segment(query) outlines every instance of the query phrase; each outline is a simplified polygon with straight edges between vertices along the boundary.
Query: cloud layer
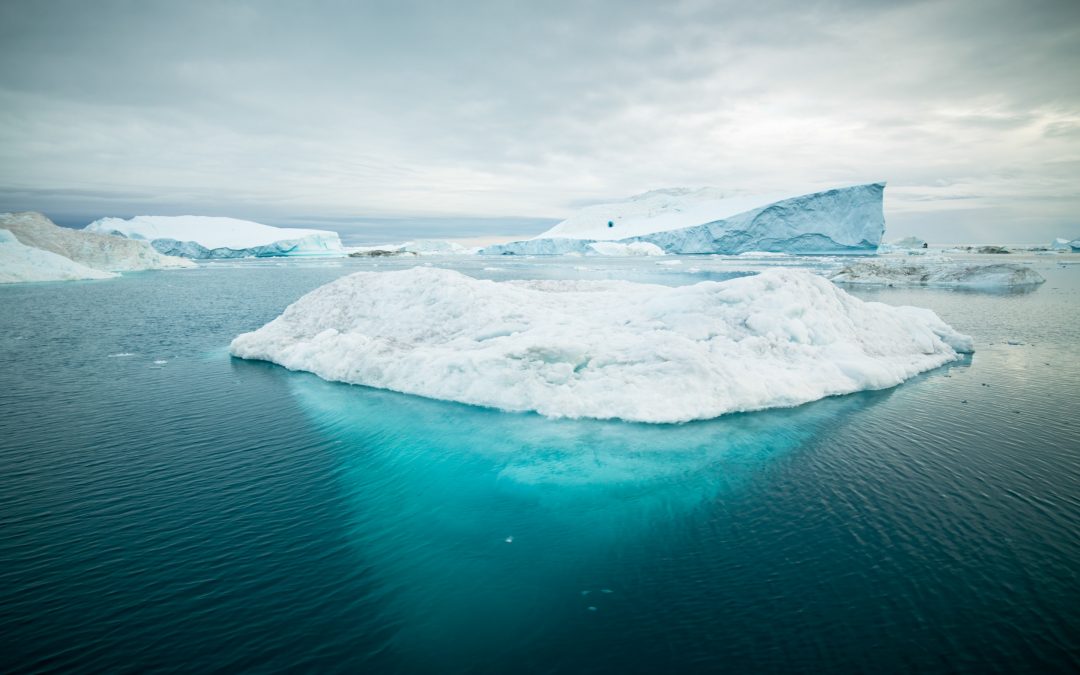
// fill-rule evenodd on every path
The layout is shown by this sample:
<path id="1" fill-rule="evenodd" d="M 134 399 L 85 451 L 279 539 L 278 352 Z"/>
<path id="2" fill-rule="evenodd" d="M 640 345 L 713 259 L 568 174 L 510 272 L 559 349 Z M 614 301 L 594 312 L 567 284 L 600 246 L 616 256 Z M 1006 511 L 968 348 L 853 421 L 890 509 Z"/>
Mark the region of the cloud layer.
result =
<path id="1" fill-rule="evenodd" d="M 145 3 L 7 2 L 0 7 L 0 209 L 37 209 L 64 220 L 139 213 L 201 213 L 253 218 L 279 224 L 334 222 L 342 229 L 378 226 L 408 236 L 416 223 L 445 223 L 446 235 L 491 232 L 503 217 L 507 231 L 566 215 L 582 204 L 674 185 L 714 185 L 735 191 L 763 192 L 886 179 L 889 235 L 916 234 L 935 241 L 1035 241 L 1080 234 L 1080 8 L 1076 2 L 764 2 L 753 4 L 716 2 L 468 2 Z"/>

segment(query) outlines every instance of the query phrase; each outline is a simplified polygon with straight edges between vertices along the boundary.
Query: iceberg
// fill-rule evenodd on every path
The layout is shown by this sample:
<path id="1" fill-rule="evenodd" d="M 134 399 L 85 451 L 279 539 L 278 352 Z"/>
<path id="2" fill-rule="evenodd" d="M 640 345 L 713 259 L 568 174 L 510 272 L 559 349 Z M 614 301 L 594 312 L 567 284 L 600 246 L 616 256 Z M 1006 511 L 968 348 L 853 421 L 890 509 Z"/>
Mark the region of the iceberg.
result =
<path id="1" fill-rule="evenodd" d="M 880 253 L 885 253 L 900 250 L 920 250 L 928 248 L 927 242 L 920 238 L 914 236 L 910 236 L 904 238 L 881 244 L 878 251 Z"/>
<path id="2" fill-rule="evenodd" d="M 87 231 L 149 241 L 158 252 L 168 255 L 199 259 L 294 256 L 344 256 L 345 252 L 337 233 L 331 231 L 275 227 L 251 221 L 222 217 L 184 216 L 138 216 L 130 219 L 102 218 L 86 226 Z"/>
<path id="3" fill-rule="evenodd" d="M 955 263 L 948 259 L 915 262 L 888 260 L 861 261 L 847 266 L 831 278 L 834 283 L 898 286 L 930 286 L 983 289 L 1003 289 L 1036 286 L 1046 281 L 1037 271 L 1023 265 L 1006 263 L 992 264 Z"/>
<path id="4" fill-rule="evenodd" d="M 1072 249 L 1070 244 L 1070 240 L 1062 238 L 1055 238 L 1049 247 L 1049 250 L 1056 251 L 1071 251 Z M 1080 242 L 1080 240 L 1076 241 Z"/>
<path id="5" fill-rule="evenodd" d="M 885 183 L 872 183 L 796 196 L 729 197 L 714 188 L 655 190 L 618 202 L 591 206 L 532 239 L 491 246 L 481 249 L 483 254 L 563 255 L 573 253 L 585 254 L 593 241 L 611 241 L 625 244 L 643 242 L 656 245 L 667 254 L 737 254 L 752 251 L 811 254 L 874 254 L 884 232 L 883 199 Z"/>
<path id="6" fill-rule="evenodd" d="M 98 279 L 106 279 L 118 276 L 114 273 L 91 268 L 56 253 L 23 244 L 8 229 L 0 229 L 0 283 L 10 283 Z"/>
<path id="7" fill-rule="evenodd" d="M 716 417 L 727 413 L 794 406 L 828 396 L 889 387 L 973 351 L 972 339 L 955 331 L 930 310 L 860 301 L 822 277 L 801 270 L 773 269 L 754 276 L 675 287 L 619 281 L 546 280 L 493 282 L 438 268 L 423 267 L 391 272 L 359 272 L 336 280 L 305 295 L 267 325 L 234 338 L 229 349 L 235 357 L 273 362 L 292 370 L 309 371 L 325 379 L 510 411 L 534 411 L 549 417 L 613 419 L 669 424 Z"/>
<path id="8" fill-rule="evenodd" d="M 122 272 L 193 267 L 194 263 L 183 258 L 164 255 L 155 250 L 148 242 L 61 227 L 57 226 L 43 214 L 34 212 L 0 214 L 0 227 L 7 229 L 23 244 L 60 255 L 88 267 L 109 272 Z"/>
<path id="9" fill-rule="evenodd" d="M 662 256 L 666 254 L 659 246 L 646 242 L 638 241 L 626 243 L 603 241 L 589 243 L 588 248 L 590 254 L 605 256 Z"/>

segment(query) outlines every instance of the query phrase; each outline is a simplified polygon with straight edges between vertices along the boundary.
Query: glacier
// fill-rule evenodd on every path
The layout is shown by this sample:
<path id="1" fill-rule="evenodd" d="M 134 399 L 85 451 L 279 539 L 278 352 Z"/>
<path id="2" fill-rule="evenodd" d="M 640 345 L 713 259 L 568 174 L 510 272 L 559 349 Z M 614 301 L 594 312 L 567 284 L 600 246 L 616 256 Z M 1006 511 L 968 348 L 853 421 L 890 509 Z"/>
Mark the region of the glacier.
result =
<path id="1" fill-rule="evenodd" d="M 60 255 L 91 268 L 108 272 L 123 272 L 194 267 L 195 263 L 183 258 L 164 255 L 158 252 L 147 242 L 57 226 L 43 214 L 35 212 L 0 213 L 0 227 L 8 230 L 23 244 Z"/>
<path id="2" fill-rule="evenodd" d="M 86 231 L 117 235 L 132 239 L 149 241 L 157 251 L 168 255 L 199 259 L 293 256 L 345 256 L 338 233 L 332 231 L 292 228 L 279 228 L 251 221 L 222 217 L 186 216 L 138 216 L 130 219 L 109 217 L 96 220 L 85 227 Z"/>
<path id="3" fill-rule="evenodd" d="M 627 244 L 638 242 L 653 244 L 668 254 L 737 254 L 752 251 L 810 254 L 874 254 L 884 233 L 883 197 L 885 183 L 870 183 L 795 196 L 776 196 L 730 197 L 713 188 L 655 190 L 618 202 L 590 206 L 534 238 L 485 247 L 481 254 L 551 255 L 588 254 L 591 242 L 609 241 Z"/>
<path id="4" fill-rule="evenodd" d="M 104 279 L 115 278 L 117 274 L 92 268 L 53 252 L 25 245 L 9 230 L 0 228 L 0 283 L 9 283 Z"/>
<path id="5" fill-rule="evenodd" d="M 1038 286 L 1046 281 L 1037 271 L 1023 265 L 1006 263 L 990 264 L 954 262 L 948 258 L 935 258 L 914 263 L 903 260 L 875 260 L 861 261 L 847 266 L 830 278 L 834 283 L 897 286 L 932 286 L 994 290 Z"/>
<path id="6" fill-rule="evenodd" d="M 494 282 L 431 266 L 398 271 L 353 273 L 302 296 L 269 324 L 234 338 L 229 349 L 235 357 L 267 361 L 332 380 L 510 411 L 533 411 L 549 417 L 615 419 L 639 422 L 675 423 L 716 417 L 727 413 L 794 406 L 828 396 L 889 387 L 973 351 L 972 339 L 955 331 L 930 310 L 860 301 L 825 279 L 805 271 L 775 268 L 754 276 L 675 287 L 619 281 L 542 280 Z"/>

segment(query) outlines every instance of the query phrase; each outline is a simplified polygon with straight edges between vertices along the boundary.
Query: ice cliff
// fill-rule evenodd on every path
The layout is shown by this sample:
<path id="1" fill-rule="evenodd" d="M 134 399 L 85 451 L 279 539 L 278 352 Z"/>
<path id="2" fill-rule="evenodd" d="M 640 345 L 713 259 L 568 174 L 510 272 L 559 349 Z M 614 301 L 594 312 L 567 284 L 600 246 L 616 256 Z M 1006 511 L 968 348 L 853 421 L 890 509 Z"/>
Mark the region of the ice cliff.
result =
<path id="1" fill-rule="evenodd" d="M 58 254 L 23 244 L 8 229 L 0 229 L 0 283 L 10 283 L 69 280 L 102 279 L 116 277 L 116 274 L 91 268 Z"/>
<path id="2" fill-rule="evenodd" d="M 790 197 L 765 196 L 749 197 L 727 197 L 713 188 L 694 190 L 681 189 L 652 191 L 620 202 L 590 206 L 535 238 L 487 247 L 481 253 L 548 255 L 589 252 L 589 244 L 598 241 L 611 241 L 626 244 L 637 242 L 654 244 L 666 253 L 683 254 L 738 254 L 749 251 L 780 252 L 804 254 L 875 253 L 884 231 L 883 200 L 884 183 L 873 183 Z"/>
<path id="3" fill-rule="evenodd" d="M 149 241 L 160 253 L 197 259 L 255 257 L 298 256 L 341 256 L 346 255 L 336 232 L 320 230 L 274 227 L 255 222 L 222 217 L 182 216 L 138 216 L 130 219 L 106 218 L 95 221 L 85 228 L 89 231 Z"/>
<path id="4" fill-rule="evenodd" d="M 903 260 L 873 260 L 861 261 L 848 266 L 831 278 L 835 283 L 898 286 L 933 286 L 984 289 L 990 290 L 1034 286 L 1044 283 L 1045 279 L 1033 269 L 1017 264 L 1002 263 L 998 264 L 960 263 L 945 259 L 932 259 L 914 263 Z"/>
<path id="5" fill-rule="evenodd" d="M 827 396 L 894 386 L 916 374 L 954 360 L 973 349 L 970 337 L 959 334 L 929 310 L 860 301 L 823 278 L 804 271 L 776 269 L 753 276 L 676 288 L 622 281 L 488 281 L 437 268 L 422 267 L 392 272 L 360 272 L 338 279 L 304 296 L 267 325 L 233 339 L 230 350 L 236 357 L 264 360 L 333 380 L 511 411 L 535 411 L 550 417 L 582 417 L 664 423 L 710 418 L 732 412 L 798 405 Z"/>
<path id="6" fill-rule="evenodd" d="M 22 244 L 57 254 L 89 267 L 102 271 L 121 272 L 189 267 L 195 266 L 193 262 L 177 257 L 164 255 L 153 249 L 148 242 L 138 241 L 98 233 L 59 227 L 42 214 L 34 212 L 0 214 L 0 227 L 9 230 Z"/>

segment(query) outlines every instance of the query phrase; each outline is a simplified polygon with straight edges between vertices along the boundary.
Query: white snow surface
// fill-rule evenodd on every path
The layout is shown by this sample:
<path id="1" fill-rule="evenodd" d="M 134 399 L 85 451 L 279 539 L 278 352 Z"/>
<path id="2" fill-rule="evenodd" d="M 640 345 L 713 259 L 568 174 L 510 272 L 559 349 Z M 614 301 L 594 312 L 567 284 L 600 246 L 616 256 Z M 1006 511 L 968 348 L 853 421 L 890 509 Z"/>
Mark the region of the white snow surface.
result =
<path id="1" fill-rule="evenodd" d="M 194 267 L 195 263 L 183 258 L 164 255 L 158 252 L 147 242 L 57 226 L 44 215 L 36 212 L 0 213 L 0 226 L 12 232 L 21 243 L 58 254 L 94 269 L 119 272 Z"/>
<path id="2" fill-rule="evenodd" d="M 296 242 L 289 254 L 294 255 L 344 255 L 338 233 L 323 230 L 275 227 L 256 222 L 226 217 L 184 216 L 138 216 L 130 219 L 108 217 L 97 220 L 85 227 L 88 231 L 109 234 L 117 233 L 125 237 L 150 241 L 169 240 L 180 242 L 192 242 L 212 251 L 216 249 L 243 251 L 265 247 L 284 242 Z"/>
<path id="3" fill-rule="evenodd" d="M 932 286 L 982 289 L 992 290 L 1032 286 L 1044 283 L 1045 279 L 1036 271 L 1023 265 L 1010 263 L 989 264 L 954 262 L 948 258 L 928 258 L 918 261 L 881 259 L 861 261 L 847 266 L 831 278 L 835 283 L 898 286 Z"/>
<path id="4" fill-rule="evenodd" d="M 676 287 L 617 281 L 489 281 L 438 268 L 414 268 L 395 272 L 360 272 L 338 279 L 302 297 L 269 324 L 234 339 L 229 350 L 237 357 L 271 361 L 290 369 L 313 372 L 322 378 L 511 411 L 533 411 L 552 417 L 619 419 L 641 422 L 676 423 L 742 411 L 797 405 L 827 396 L 894 386 L 918 373 L 940 366 L 973 349 L 972 339 L 955 331 L 930 310 L 860 301 L 821 277 L 799 270 L 773 269 L 755 276 Z"/>
<path id="5" fill-rule="evenodd" d="M 8 229 L 0 229 L 0 283 L 11 283 L 114 278 L 117 274 L 88 267 L 58 254 L 23 244 Z"/>

